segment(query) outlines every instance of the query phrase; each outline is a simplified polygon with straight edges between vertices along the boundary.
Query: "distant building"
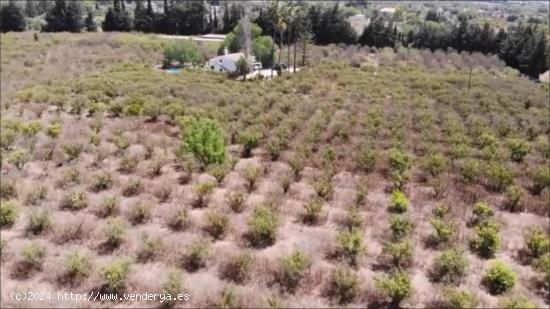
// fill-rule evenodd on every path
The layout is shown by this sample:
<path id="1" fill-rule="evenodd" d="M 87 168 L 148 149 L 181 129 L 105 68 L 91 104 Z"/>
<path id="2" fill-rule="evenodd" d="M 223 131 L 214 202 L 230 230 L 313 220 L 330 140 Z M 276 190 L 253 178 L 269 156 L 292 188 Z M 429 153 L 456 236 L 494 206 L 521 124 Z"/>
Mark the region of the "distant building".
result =
<path id="1" fill-rule="evenodd" d="M 216 72 L 229 73 L 234 73 L 237 69 L 236 63 L 242 58 L 245 58 L 245 54 L 243 52 L 227 54 L 215 57 L 210 59 L 208 63 L 208 69 Z M 254 56 L 249 56 L 249 63 L 253 65 L 256 61 Z"/>
<path id="2" fill-rule="evenodd" d="M 380 10 L 380 12 L 382 15 L 393 16 L 395 14 L 396 10 L 397 9 L 393 8 L 385 7 Z"/>
<path id="3" fill-rule="evenodd" d="M 348 18 L 348 21 L 357 34 L 360 35 L 363 33 L 365 27 L 369 25 L 370 19 L 368 18 L 363 14 L 358 14 L 352 16 Z"/>

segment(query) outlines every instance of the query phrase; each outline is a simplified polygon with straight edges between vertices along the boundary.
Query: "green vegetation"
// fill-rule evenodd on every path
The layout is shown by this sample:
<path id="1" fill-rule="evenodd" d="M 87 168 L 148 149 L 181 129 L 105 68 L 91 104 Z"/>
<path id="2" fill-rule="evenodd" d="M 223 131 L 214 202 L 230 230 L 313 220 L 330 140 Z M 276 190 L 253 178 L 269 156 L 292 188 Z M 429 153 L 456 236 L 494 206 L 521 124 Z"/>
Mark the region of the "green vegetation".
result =
<path id="1" fill-rule="evenodd" d="M 436 257 L 433 263 L 431 270 L 431 274 L 434 280 L 446 283 L 458 283 L 465 275 L 469 264 L 464 254 L 461 250 L 457 249 L 451 249 L 441 253 L 440 255 Z"/>
<path id="2" fill-rule="evenodd" d="M 278 281 L 286 290 L 292 291 L 296 288 L 302 278 L 304 277 L 305 273 L 310 266 L 310 258 L 304 253 L 300 251 L 296 251 L 291 254 L 285 256 L 281 258 L 280 263 L 280 270 L 278 276 Z"/>
<path id="3" fill-rule="evenodd" d="M 400 213 L 406 212 L 409 207 L 409 203 L 410 204 L 407 198 L 401 191 L 397 190 L 392 192 L 390 199 L 390 203 L 389 210 L 393 212 Z"/>
<path id="4" fill-rule="evenodd" d="M 223 132 L 217 123 L 213 120 L 206 118 L 186 118 L 182 125 L 183 134 L 184 136 L 180 151 L 184 153 L 188 152 L 192 153 L 197 160 L 204 166 L 215 163 L 223 163 L 226 157 L 225 148 L 225 142 Z"/>
<path id="5" fill-rule="evenodd" d="M 470 240 L 470 248 L 476 253 L 480 256 L 484 258 L 492 258 L 497 250 L 498 250 L 500 245 L 499 226 L 498 224 L 492 221 L 488 221 L 475 227 L 475 234 Z"/>
<path id="6" fill-rule="evenodd" d="M 475 308 L 477 305 L 477 301 L 475 296 L 468 290 L 454 289 L 446 288 L 443 293 L 441 304 L 443 308 Z"/>
<path id="7" fill-rule="evenodd" d="M 366 251 L 366 248 L 363 242 L 363 236 L 361 231 L 356 229 L 356 230 L 347 231 L 343 231 L 339 232 L 337 236 L 338 248 L 339 253 L 352 265 L 356 264 L 358 259 L 362 253 Z"/>
<path id="8" fill-rule="evenodd" d="M 21 253 L 22 260 L 24 267 L 33 270 L 41 270 L 46 255 L 46 251 L 45 247 L 41 245 L 36 242 L 31 242 L 22 248 Z"/>
<path id="9" fill-rule="evenodd" d="M 523 296 L 511 296 L 513 297 L 508 297 L 504 298 L 499 301 L 499 306 L 500 306 L 504 309 L 533 309 L 538 308 L 536 304 L 533 303 Z"/>
<path id="10" fill-rule="evenodd" d="M 64 273 L 68 280 L 72 282 L 81 282 L 85 278 L 89 276 L 91 272 L 92 264 L 88 256 L 77 251 L 67 254 L 64 259 L 63 265 Z"/>
<path id="11" fill-rule="evenodd" d="M 248 223 L 249 229 L 249 235 L 250 241 L 253 246 L 259 247 L 263 247 L 268 246 L 274 243 L 275 241 L 279 224 L 278 216 L 275 212 L 270 206 L 260 205 L 255 208 L 251 218 Z"/>
<path id="12" fill-rule="evenodd" d="M 336 298 L 338 304 L 342 305 L 353 301 L 357 294 L 359 289 L 359 278 L 357 274 L 354 270 L 349 268 L 345 266 L 338 266 L 334 271 L 332 275 L 331 286 L 332 292 Z"/>
<path id="13" fill-rule="evenodd" d="M 206 266 L 206 261 L 210 254 L 210 247 L 209 243 L 204 240 L 197 240 L 185 246 L 185 251 L 183 255 L 182 262 L 185 269 L 192 272 L 197 270 Z"/>
<path id="14" fill-rule="evenodd" d="M 548 252 L 550 247 L 550 241 L 547 233 L 541 228 L 537 226 L 529 228 L 526 232 L 524 237 L 525 241 L 526 247 L 530 256 L 537 258 Z"/>
<path id="15" fill-rule="evenodd" d="M 516 273 L 511 270 L 506 264 L 499 260 L 492 260 L 489 264 L 483 275 L 483 282 L 487 287 L 491 294 L 500 294 L 505 292 L 511 289 L 515 285 L 517 278 Z"/>
<path id="16" fill-rule="evenodd" d="M 398 305 L 404 300 L 410 296 L 412 292 L 412 287 L 410 279 L 407 274 L 401 271 L 397 271 L 387 277 L 383 278 L 375 278 L 376 287 L 386 294 L 389 299 L 390 299 L 392 304 Z"/>
<path id="17" fill-rule="evenodd" d="M 187 64 L 198 65 L 202 64 L 204 60 L 201 54 L 197 45 L 194 41 L 190 40 L 177 40 L 165 47 L 164 51 L 164 55 L 163 66 L 166 68 L 174 66 L 183 66 Z"/>
<path id="18" fill-rule="evenodd" d="M 249 278 L 250 274 L 250 270 L 253 260 L 252 256 L 248 253 L 243 253 L 230 257 L 229 259 L 221 268 L 221 275 L 223 278 L 231 280 L 237 283 L 244 283 Z"/>
<path id="19" fill-rule="evenodd" d="M 126 279 L 130 270 L 130 263 L 125 259 L 120 258 L 111 262 L 105 266 L 101 269 L 100 273 L 105 285 L 105 287 L 109 292 L 114 293 L 119 293 L 125 288 L 126 284 Z"/>
<path id="20" fill-rule="evenodd" d="M 5 201 L 1 201 L 3 202 L 0 202 L 0 227 L 7 227 L 12 226 L 17 218 L 18 214 L 18 210 L 14 202 Z"/>

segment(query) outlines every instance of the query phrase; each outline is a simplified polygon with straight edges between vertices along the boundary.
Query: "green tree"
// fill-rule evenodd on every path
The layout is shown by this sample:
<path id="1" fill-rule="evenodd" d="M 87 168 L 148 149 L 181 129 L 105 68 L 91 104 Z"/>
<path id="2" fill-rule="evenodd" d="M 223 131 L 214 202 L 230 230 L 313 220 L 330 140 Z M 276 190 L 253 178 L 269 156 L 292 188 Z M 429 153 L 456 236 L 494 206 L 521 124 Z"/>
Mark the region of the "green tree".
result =
<path id="1" fill-rule="evenodd" d="M 63 31 L 76 32 L 80 32 L 83 26 L 82 15 L 82 6 L 80 2 L 76 1 L 71 1 L 68 3 L 64 0 L 56 0 L 54 5 L 47 13 L 45 18 L 46 24 L 44 30 L 48 32 L 59 32 Z"/>
<path id="2" fill-rule="evenodd" d="M 94 16 L 92 11 L 93 10 L 89 9 L 87 11 L 87 16 L 84 22 L 86 30 L 89 32 L 93 32 L 97 31 L 97 25 L 94 20 Z"/>
<path id="3" fill-rule="evenodd" d="M 17 31 L 25 31 L 25 21 L 23 13 L 21 9 L 14 1 L 10 1 L 7 5 L 1 7 L 0 12 L 0 32 Z"/>
<path id="4" fill-rule="evenodd" d="M 269 36 L 261 36 L 253 40 L 252 51 L 256 58 L 258 60 L 261 62 L 263 67 L 270 67 L 273 65 L 274 57 L 274 52 L 272 48 L 273 42 L 272 38 Z"/>
<path id="5" fill-rule="evenodd" d="M 180 67 L 188 63 L 195 65 L 201 64 L 204 60 L 203 57 L 198 48 L 198 45 L 194 41 L 190 40 L 179 40 L 169 44 L 164 50 L 164 54 L 163 67 L 170 67 L 173 62 L 178 62 Z"/>
<path id="6" fill-rule="evenodd" d="M 106 12 L 105 18 L 102 25 L 103 30 L 108 32 L 115 31 L 130 31 L 132 28 L 132 21 L 130 15 L 124 9 L 123 5 L 124 1 L 118 0 L 113 0 L 113 7 L 108 9 L 107 14 Z"/>
<path id="7" fill-rule="evenodd" d="M 209 118 L 193 118 L 195 117 L 186 119 L 182 129 L 183 129 L 183 142 L 180 148 L 180 152 L 193 154 L 196 159 L 204 166 L 216 163 L 220 164 L 223 163 L 226 157 L 225 146 L 225 141 L 223 132 L 217 122 Z"/>

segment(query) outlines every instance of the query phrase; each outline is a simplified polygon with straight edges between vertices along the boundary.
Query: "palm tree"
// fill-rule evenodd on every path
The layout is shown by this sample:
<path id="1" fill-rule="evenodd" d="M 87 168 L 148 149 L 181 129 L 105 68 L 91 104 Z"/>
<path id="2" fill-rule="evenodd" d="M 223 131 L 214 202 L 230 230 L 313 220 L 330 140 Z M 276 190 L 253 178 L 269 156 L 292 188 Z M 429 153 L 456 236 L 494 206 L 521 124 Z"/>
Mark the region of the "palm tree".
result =
<path id="1" fill-rule="evenodd" d="M 278 2 L 277 0 L 277 4 L 276 19 L 277 24 L 276 26 L 279 31 L 280 36 L 279 45 L 279 52 L 278 61 L 281 74 L 282 76 L 281 61 L 281 57 L 283 41 L 283 35 L 287 28 L 287 24 L 285 16 L 286 16 L 284 8 L 285 7 L 281 8 L 278 6 Z"/>

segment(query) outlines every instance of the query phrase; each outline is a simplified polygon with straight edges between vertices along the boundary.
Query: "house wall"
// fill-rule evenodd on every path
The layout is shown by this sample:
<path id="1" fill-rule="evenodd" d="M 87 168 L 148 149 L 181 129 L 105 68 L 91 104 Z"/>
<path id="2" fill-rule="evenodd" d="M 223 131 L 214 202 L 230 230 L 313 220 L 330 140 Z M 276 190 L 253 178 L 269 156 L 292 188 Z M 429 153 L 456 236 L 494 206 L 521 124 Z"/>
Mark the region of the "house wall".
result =
<path id="1" fill-rule="evenodd" d="M 210 60 L 208 66 L 209 69 L 214 71 L 217 72 L 226 72 L 231 73 L 235 71 L 236 67 L 235 63 L 231 60 L 227 58 L 220 56 L 221 57 L 216 57 Z"/>

